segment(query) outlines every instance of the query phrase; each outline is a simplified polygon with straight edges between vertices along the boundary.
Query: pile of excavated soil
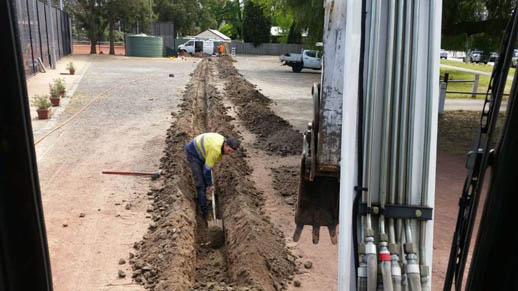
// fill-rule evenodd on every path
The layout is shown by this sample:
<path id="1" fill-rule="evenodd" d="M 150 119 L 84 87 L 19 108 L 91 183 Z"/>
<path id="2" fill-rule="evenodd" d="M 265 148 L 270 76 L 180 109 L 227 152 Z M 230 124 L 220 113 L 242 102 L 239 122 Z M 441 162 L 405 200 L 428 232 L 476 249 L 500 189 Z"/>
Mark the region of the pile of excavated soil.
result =
<path id="1" fill-rule="evenodd" d="M 291 167 L 284 166 L 280 167 L 271 169 L 271 174 L 273 178 L 273 187 L 276 193 L 283 198 L 286 203 L 294 207 L 296 203 L 298 194 L 299 177 L 300 169 L 297 167 Z"/>
<path id="2" fill-rule="evenodd" d="M 225 156 L 220 164 L 214 168 L 215 184 L 221 203 L 219 210 L 224 222 L 224 234 L 208 228 L 206 222 L 202 219 L 195 200 L 195 191 L 190 170 L 185 160 L 183 147 L 192 137 L 205 131 L 219 132 L 225 136 L 240 137 L 229 122 L 232 118 L 228 115 L 216 88 L 212 86 L 209 72 L 214 69 L 214 62 L 210 59 L 204 59 L 194 73 L 191 82 L 186 88 L 180 110 L 168 132 L 161 168 L 165 171 L 162 188 L 150 191 L 149 196 L 153 201 L 152 207 L 148 212 L 153 221 L 142 241 L 135 243 L 136 255 L 130 259 L 133 269 L 133 278 L 148 289 L 160 291 L 171 290 L 261 290 L 269 291 L 286 290 L 288 280 L 296 270 L 295 260 L 286 248 L 282 233 L 276 229 L 264 214 L 262 193 L 258 191 L 248 177 L 252 171 L 245 160 L 246 152 L 243 148 L 230 156 Z"/>
<path id="3" fill-rule="evenodd" d="M 224 57 L 219 59 L 218 65 L 219 76 L 227 80 L 225 87 L 228 98 L 238 107 L 238 115 L 248 129 L 257 136 L 257 140 L 254 146 L 264 150 L 271 155 L 275 154 L 283 156 L 301 154 L 302 148 L 302 134 L 293 128 L 287 121 L 276 115 L 269 107 L 271 100 L 259 92 L 254 85 L 247 81 L 233 66 L 231 58 Z"/>

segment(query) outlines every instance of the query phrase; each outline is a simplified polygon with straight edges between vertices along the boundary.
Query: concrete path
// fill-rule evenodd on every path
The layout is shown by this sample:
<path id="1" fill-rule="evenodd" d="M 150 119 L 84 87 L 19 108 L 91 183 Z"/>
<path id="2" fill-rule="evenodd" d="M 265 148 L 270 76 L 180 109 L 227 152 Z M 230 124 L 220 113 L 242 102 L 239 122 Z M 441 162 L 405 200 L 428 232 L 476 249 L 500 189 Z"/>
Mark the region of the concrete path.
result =
<path id="1" fill-rule="evenodd" d="M 465 72 L 470 73 L 483 75 L 487 76 L 491 76 L 492 73 L 491 72 L 487 72 L 469 69 L 449 65 L 441 64 L 440 66 L 443 68 L 451 69 Z M 508 76 L 507 80 L 513 81 L 513 77 L 512 76 Z"/>
<path id="2" fill-rule="evenodd" d="M 445 101 L 445 105 L 444 110 L 447 111 L 457 111 L 461 110 L 466 111 L 482 111 L 483 107 L 484 101 L 483 99 L 469 99 L 466 98 L 462 99 L 446 99 Z M 507 105 L 507 101 L 503 101 L 501 107 L 501 111 L 505 109 Z"/>

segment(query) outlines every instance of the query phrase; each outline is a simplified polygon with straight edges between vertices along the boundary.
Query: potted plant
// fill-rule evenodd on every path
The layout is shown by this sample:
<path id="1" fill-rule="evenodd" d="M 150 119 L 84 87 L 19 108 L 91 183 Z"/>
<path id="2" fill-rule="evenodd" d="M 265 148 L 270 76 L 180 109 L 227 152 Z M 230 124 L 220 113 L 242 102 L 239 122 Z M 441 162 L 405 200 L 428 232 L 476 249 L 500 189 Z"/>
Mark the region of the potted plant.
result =
<path id="1" fill-rule="evenodd" d="M 61 95 L 58 87 L 54 84 L 49 84 L 50 94 L 50 99 L 52 106 L 59 106 L 60 102 L 60 99 Z"/>
<path id="2" fill-rule="evenodd" d="M 69 70 L 70 75 L 74 75 L 75 73 L 75 68 L 73 62 L 69 62 L 66 67 L 67 70 Z"/>
<path id="3" fill-rule="evenodd" d="M 33 97 L 32 104 L 33 106 L 37 107 L 38 119 L 48 119 L 50 116 L 51 108 L 51 104 L 49 101 L 49 96 L 47 95 L 36 95 Z"/>
<path id="4" fill-rule="evenodd" d="M 64 79 L 58 78 L 59 79 L 54 79 L 54 85 L 57 89 L 59 92 L 61 97 L 65 97 L 66 92 L 65 81 Z"/>

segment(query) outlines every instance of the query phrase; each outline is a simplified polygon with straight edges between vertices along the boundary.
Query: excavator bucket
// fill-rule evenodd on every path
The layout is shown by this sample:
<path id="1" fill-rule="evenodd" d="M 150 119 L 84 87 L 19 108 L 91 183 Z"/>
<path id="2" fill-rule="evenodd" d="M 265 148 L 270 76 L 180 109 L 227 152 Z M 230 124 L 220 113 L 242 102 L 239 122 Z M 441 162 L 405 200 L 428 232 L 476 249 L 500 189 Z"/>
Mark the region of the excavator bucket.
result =
<path id="1" fill-rule="evenodd" d="M 311 225 L 313 228 L 313 243 L 318 245 L 320 226 L 327 226 L 329 231 L 330 237 L 333 244 L 337 243 L 336 227 L 338 223 L 339 191 L 339 178 L 331 176 L 315 176 L 312 182 L 309 180 L 306 174 L 304 158 L 302 158 L 301 166 L 298 200 L 295 216 L 296 229 L 292 239 L 296 242 L 299 241 L 304 225 Z"/>

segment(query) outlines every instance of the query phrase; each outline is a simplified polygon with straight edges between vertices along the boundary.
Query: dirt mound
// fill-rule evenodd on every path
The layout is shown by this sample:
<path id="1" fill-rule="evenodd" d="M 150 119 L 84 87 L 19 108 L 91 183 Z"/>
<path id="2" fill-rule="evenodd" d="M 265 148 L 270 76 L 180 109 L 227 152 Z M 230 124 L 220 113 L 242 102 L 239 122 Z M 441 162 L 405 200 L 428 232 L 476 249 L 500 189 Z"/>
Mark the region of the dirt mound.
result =
<path id="1" fill-rule="evenodd" d="M 271 168 L 271 174 L 273 178 L 273 186 L 276 193 L 282 197 L 287 204 L 294 207 L 297 200 L 299 180 L 299 175 L 300 169 L 297 167 L 288 167 L 285 166 L 277 168 Z"/>
<path id="2" fill-rule="evenodd" d="M 227 81 L 225 87 L 227 95 L 230 99 L 238 108 L 238 115 L 250 131 L 258 136 L 255 146 L 266 151 L 269 154 L 275 154 L 283 156 L 301 154 L 302 148 L 302 134 L 293 128 L 287 121 L 276 115 L 269 107 L 271 100 L 256 90 L 254 85 L 250 83 L 235 69 L 230 58 L 220 58 L 218 62 L 218 67 L 219 75 L 224 76 Z"/>
<path id="3" fill-rule="evenodd" d="M 251 170 L 245 160 L 246 151 L 241 150 L 230 156 L 225 156 L 222 162 L 214 169 L 215 183 L 221 203 L 220 210 L 224 225 L 224 236 L 209 229 L 199 214 L 194 196 L 195 191 L 190 170 L 185 160 L 183 146 L 194 136 L 205 131 L 218 132 L 226 136 L 239 136 L 230 123 L 230 119 L 215 88 L 210 83 L 210 71 L 214 69 L 212 60 L 204 59 L 194 73 L 191 82 L 186 88 L 180 111 L 168 132 L 161 168 L 165 170 L 162 188 L 151 191 L 148 195 L 153 201 L 153 206 L 149 211 L 153 221 L 142 241 L 134 244 L 138 252 L 130 261 L 134 270 L 133 279 L 151 290 L 258 290 L 273 291 L 286 289 L 286 281 L 296 270 L 295 262 L 285 246 L 285 242 L 281 232 L 275 228 L 264 214 L 262 193 L 258 191 L 248 177 Z"/>

